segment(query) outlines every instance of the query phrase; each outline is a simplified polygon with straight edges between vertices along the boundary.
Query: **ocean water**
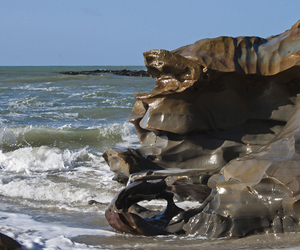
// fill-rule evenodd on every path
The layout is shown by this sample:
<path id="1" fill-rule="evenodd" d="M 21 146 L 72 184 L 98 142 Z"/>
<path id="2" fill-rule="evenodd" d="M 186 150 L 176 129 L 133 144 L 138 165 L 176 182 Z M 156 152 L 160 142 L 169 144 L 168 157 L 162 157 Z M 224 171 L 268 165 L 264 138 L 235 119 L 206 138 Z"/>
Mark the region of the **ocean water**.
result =
<path id="1" fill-rule="evenodd" d="M 160 236 L 154 237 L 134 236 L 120 233 L 111 228 L 106 221 L 104 214 L 107 205 L 123 186 L 112 180 L 113 176 L 101 155 L 105 149 L 113 147 L 139 147 L 139 142 L 133 126 L 126 121 L 135 102 L 133 93 L 150 91 L 154 86 L 154 80 L 150 78 L 119 76 L 110 74 L 94 75 L 62 75 L 57 72 L 103 69 L 144 69 L 144 67 L 0 67 L 0 231 L 18 241 L 27 249 L 200 249 L 283 249 L 300 249 L 300 241 L 295 234 L 258 236 L 241 239 L 230 239 L 208 240 L 204 237 L 184 236 Z M 104 205 L 88 205 L 90 199 L 102 202 Z M 166 204 L 158 202 L 157 206 L 161 208 Z"/>

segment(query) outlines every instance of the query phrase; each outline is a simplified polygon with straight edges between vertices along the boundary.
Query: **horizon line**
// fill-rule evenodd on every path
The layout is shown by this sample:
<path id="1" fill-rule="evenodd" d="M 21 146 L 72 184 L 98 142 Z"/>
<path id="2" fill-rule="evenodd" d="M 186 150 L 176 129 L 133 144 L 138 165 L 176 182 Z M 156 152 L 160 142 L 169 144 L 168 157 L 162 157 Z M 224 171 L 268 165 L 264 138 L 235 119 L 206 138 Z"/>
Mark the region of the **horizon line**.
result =
<path id="1" fill-rule="evenodd" d="M 105 67 L 120 67 L 124 66 L 131 67 L 147 67 L 144 65 L 127 65 L 121 64 L 123 65 L 0 65 L 0 67 Z"/>

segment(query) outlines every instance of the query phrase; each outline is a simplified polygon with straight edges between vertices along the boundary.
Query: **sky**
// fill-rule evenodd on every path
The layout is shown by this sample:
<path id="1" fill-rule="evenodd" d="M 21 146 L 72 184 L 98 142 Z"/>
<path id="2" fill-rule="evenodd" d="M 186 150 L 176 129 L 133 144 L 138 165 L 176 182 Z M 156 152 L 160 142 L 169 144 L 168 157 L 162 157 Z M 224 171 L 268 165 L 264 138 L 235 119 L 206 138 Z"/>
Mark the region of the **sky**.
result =
<path id="1" fill-rule="evenodd" d="M 143 52 L 153 49 L 161 49 L 172 50 L 194 42 L 201 39 L 222 36 L 255 36 L 266 37 L 284 32 L 300 19 L 300 0 L 168 0 L 18 0 L 0 0 L 0 66 L 71 66 L 144 65 Z"/>

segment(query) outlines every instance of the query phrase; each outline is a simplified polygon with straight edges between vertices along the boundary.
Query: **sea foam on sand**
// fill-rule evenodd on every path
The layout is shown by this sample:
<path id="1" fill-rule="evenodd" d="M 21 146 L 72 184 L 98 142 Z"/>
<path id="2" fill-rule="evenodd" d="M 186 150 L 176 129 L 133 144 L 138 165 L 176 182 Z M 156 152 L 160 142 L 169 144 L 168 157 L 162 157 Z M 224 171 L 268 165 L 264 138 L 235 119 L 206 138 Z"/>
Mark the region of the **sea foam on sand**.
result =
<path id="1" fill-rule="evenodd" d="M 70 238 L 78 236 L 87 235 L 94 235 L 105 236 L 107 237 L 116 235 L 116 233 L 99 229 L 79 228 L 40 222 L 36 221 L 31 217 L 29 215 L 3 212 L 0 212 L 0 218 L 1 224 L 0 228 L 1 232 L 15 239 L 27 249 L 33 250 L 44 249 L 50 250 L 59 249 L 91 249 L 90 247 L 84 244 L 73 242 Z"/>

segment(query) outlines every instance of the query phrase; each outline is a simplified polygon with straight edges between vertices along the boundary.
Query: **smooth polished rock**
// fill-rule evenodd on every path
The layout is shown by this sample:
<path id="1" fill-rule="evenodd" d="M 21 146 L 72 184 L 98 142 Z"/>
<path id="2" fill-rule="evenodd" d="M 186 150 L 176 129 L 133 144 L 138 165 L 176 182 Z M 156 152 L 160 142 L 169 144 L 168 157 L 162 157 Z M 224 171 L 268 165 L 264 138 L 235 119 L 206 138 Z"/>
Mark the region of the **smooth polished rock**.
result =
<path id="1" fill-rule="evenodd" d="M 146 235 L 169 234 L 196 234 L 212 238 L 221 237 L 242 237 L 251 234 L 270 232 L 277 233 L 299 231 L 300 215 L 300 48 L 300 20 L 292 28 L 281 34 L 264 39 L 257 37 L 223 37 L 201 40 L 173 51 L 153 50 L 144 53 L 145 63 L 149 74 L 156 79 L 155 88 L 147 93 L 135 94 L 137 101 L 128 119 L 135 126 L 141 145 L 139 149 L 114 150 L 110 149 L 104 152 L 104 157 L 119 181 L 128 182 L 128 186 L 119 192 L 108 208 L 106 216 L 110 224 L 119 231 Z M 156 212 L 140 208 L 139 201 L 161 199 L 168 201 L 164 211 Z M 177 202 L 185 200 L 199 202 L 194 208 L 182 209 L 177 206 Z"/>
<path id="2" fill-rule="evenodd" d="M 14 250 L 21 249 L 22 246 L 16 241 L 8 236 L 4 234 L 0 233 L 0 249 L 7 250 Z"/>

